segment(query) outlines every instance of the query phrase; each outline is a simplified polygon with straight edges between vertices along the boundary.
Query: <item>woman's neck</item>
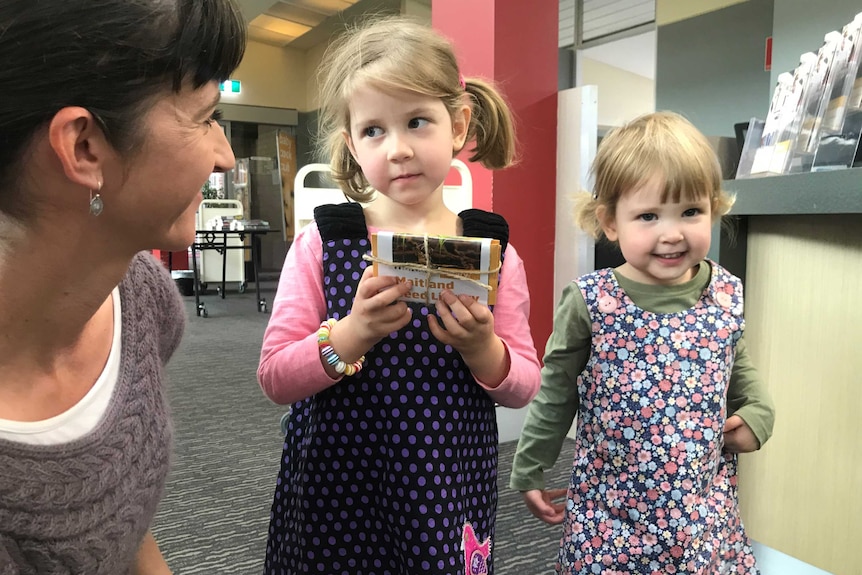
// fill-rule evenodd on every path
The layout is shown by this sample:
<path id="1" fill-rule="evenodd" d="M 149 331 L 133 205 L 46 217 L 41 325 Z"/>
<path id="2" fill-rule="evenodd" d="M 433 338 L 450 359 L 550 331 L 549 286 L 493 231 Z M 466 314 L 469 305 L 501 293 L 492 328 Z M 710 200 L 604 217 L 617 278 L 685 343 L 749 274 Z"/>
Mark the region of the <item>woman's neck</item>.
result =
<path id="1" fill-rule="evenodd" d="M 11 365 L 51 365 L 59 357 L 76 348 L 95 315 L 103 308 L 113 289 L 118 285 L 128 268 L 130 258 L 121 258 L 116 254 L 110 255 L 95 242 L 80 242 L 71 237 L 64 241 L 56 235 L 50 238 L 33 234 L 23 239 L 25 243 L 7 242 L 0 252 L 0 368 Z"/>

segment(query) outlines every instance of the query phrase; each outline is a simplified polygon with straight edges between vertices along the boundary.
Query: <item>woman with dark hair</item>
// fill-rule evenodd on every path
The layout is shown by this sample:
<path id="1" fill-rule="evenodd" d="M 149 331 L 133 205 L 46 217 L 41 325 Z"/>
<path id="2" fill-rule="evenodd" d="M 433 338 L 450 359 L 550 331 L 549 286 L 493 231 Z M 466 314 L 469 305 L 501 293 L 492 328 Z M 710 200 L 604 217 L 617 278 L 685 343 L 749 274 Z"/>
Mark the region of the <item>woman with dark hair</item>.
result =
<path id="1" fill-rule="evenodd" d="M 178 345 L 184 326 L 184 309 L 168 273 L 146 250 L 184 250 L 193 240 L 201 187 L 212 172 L 232 169 L 235 157 L 216 119 L 220 85 L 241 62 L 246 40 L 243 19 L 232 0 L 5 0 L 0 3 L 0 276 L 0 574 L 170 574 L 150 529 L 169 468 L 172 432 L 163 387 L 164 365 Z"/>

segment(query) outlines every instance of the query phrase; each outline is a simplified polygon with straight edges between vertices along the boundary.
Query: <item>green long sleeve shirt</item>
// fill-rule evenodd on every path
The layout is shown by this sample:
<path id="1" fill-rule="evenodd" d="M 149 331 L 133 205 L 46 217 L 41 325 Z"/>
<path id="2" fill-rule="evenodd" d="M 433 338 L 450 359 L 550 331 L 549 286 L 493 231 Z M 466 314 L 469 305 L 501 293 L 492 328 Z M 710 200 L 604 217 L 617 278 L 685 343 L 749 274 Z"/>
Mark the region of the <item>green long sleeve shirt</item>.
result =
<path id="1" fill-rule="evenodd" d="M 577 284 L 572 282 L 565 288 L 555 314 L 553 331 L 546 345 L 541 389 L 529 406 L 513 464 L 509 487 L 522 491 L 545 488 L 544 473 L 556 463 L 564 440 L 578 412 L 580 399 L 576 380 L 587 364 L 591 350 L 591 322 L 586 304 Z M 774 422 L 774 405 L 757 371 L 752 364 L 743 335 L 738 341 L 727 397 L 728 416 L 738 414 L 752 430 L 761 447 L 771 435 Z M 636 305 L 654 313 L 673 313 L 693 307 L 711 280 L 711 267 L 708 262 L 703 262 L 694 278 L 677 286 L 661 286 L 638 283 L 615 273 L 618 283 Z"/>

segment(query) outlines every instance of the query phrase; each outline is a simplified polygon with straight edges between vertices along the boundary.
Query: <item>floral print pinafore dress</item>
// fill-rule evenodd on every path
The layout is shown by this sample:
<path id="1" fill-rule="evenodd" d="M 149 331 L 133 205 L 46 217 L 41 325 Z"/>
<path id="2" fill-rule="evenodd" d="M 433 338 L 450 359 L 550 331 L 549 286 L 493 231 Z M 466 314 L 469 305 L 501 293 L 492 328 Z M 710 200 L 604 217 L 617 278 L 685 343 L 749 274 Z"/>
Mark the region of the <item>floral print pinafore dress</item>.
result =
<path id="1" fill-rule="evenodd" d="M 475 381 L 455 349 L 439 343 L 428 330 L 427 314 L 435 312 L 423 303 L 408 303 L 414 311 L 411 323 L 377 343 L 368 353 L 362 371 L 319 393 L 292 406 L 272 509 L 265 563 L 265 575 L 309 573 L 324 575 L 342 574 L 407 575 L 432 574 L 461 575 L 493 574 L 491 550 L 497 502 L 497 427 L 494 402 Z M 316 208 L 315 217 L 323 242 L 324 285 L 329 317 L 342 318 L 350 311 L 356 286 L 367 263 L 361 256 L 371 251 L 363 213 L 359 204 L 349 203 Z M 479 210 L 461 212 L 464 235 L 498 238 L 505 250 L 509 227 L 500 216 Z"/>
<path id="2" fill-rule="evenodd" d="M 638 308 L 620 287 L 610 269 L 597 271 L 577 280 L 592 320 L 592 353 L 577 383 L 580 395 L 576 450 L 558 566 L 559 573 L 585 575 L 694 573 L 704 575 L 731 574 L 757 575 L 753 553 L 739 517 L 737 502 L 737 455 L 722 453 L 727 391 L 737 342 L 744 328 L 742 282 L 713 262 L 711 282 L 693 308 L 678 313 L 656 314 Z"/>

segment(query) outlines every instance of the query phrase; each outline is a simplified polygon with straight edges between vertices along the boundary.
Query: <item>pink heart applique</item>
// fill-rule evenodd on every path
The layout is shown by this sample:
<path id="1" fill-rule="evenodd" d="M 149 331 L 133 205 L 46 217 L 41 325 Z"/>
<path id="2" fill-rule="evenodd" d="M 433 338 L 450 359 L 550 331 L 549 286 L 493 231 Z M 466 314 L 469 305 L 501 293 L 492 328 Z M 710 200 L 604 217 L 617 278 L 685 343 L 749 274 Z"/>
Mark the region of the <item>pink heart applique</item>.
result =
<path id="1" fill-rule="evenodd" d="M 464 554 L 466 570 L 466 575 L 487 575 L 488 571 L 487 562 L 491 548 L 491 542 L 490 537 L 480 544 L 477 539 L 472 526 L 469 522 L 465 522 L 462 533 L 462 545 L 464 550 Z"/>

